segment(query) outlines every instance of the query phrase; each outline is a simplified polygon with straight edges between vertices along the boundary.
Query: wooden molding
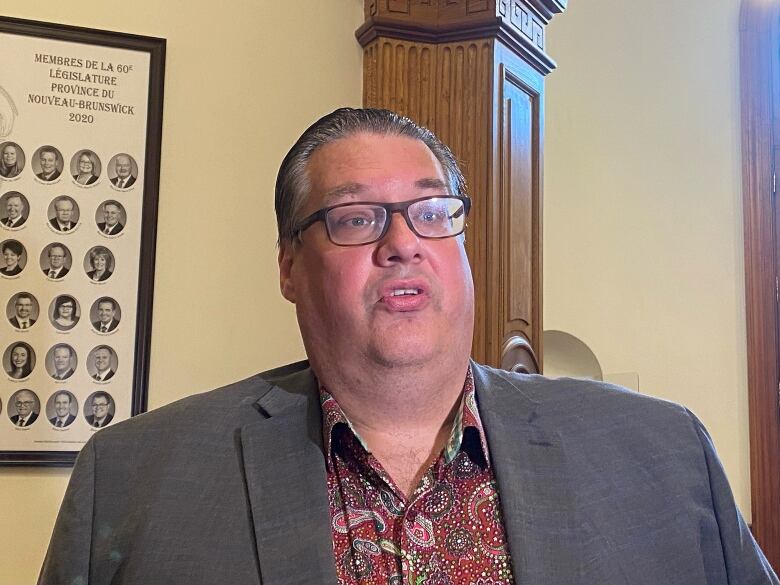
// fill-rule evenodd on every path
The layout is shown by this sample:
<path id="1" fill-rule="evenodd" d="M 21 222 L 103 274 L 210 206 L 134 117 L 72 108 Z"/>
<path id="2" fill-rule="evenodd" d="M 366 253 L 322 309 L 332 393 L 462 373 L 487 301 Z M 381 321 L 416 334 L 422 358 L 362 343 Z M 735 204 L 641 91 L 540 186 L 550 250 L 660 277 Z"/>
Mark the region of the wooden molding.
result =
<path id="1" fill-rule="evenodd" d="M 773 130 L 780 110 L 773 102 L 773 95 L 778 96 L 778 67 L 780 4 L 775 1 L 744 0 L 741 7 L 740 30 L 740 52 L 744 231 L 748 393 L 749 408 L 752 527 L 755 536 L 773 567 L 780 567 L 780 417 L 778 357 L 778 318 L 776 288 L 778 257 L 776 251 L 775 203 L 773 199 L 773 165 L 780 138 Z"/>

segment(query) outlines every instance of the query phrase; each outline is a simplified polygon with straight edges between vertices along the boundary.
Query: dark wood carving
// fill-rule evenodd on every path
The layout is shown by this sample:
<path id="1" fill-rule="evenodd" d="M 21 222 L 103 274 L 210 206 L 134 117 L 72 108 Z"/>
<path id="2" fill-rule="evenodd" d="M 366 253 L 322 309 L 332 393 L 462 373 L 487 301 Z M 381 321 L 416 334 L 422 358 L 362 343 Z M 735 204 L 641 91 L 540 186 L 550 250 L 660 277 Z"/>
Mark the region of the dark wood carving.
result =
<path id="1" fill-rule="evenodd" d="M 780 149 L 780 81 L 780 65 L 777 60 L 780 49 L 780 3 L 755 0 L 746 0 L 742 5 L 740 40 L 740 60 L 742 99 L 743 207 L 744 219 L 746 322 L 751 484 L 752 530 L 770 562 L 776 569 L 780 569 L 780 395 L 780 373 L 779 368 L 777 279 L 780 257 L 777 252 L 780 234 L 775 216 L 777 203 L 773 190 L 773 164 Z"/>
<path id="2" fill-rule="evenodd" d="M 476 304 L 473 352 L 475 359 L 497 366 L 539 372 L 542 354 L 541 238 L 543 113 L 543 76 L 555 66 L 544 51 L 544 28 L 552 16 L 566 7 L 566 0 L 365 0 L 366 23 L 355 33 L 364 48 L 364 106 L 390 108 L 434 130 L 452 149 L 460 161 L 474 202 L 466 243 L 475 282 Z"/>

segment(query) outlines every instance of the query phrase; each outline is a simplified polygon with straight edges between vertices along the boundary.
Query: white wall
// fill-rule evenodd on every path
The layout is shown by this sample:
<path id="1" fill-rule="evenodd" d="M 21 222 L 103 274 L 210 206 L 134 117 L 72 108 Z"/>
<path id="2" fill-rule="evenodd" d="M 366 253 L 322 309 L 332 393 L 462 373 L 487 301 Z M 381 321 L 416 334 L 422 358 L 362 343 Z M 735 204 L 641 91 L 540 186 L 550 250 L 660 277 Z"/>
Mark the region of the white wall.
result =
<path id="1" fill-rule="evenodd" d="M 585 341 L 600 360 L 605 376 L 612 372 L 637 372 L 640 391 L 686 404 L 704 421 L 713 436 L 742 512 L 750 514 L 744 303 L 738 57 L 738 0 L 711 0 L 705 4 L 680 1 L 572 0 L 568 12 L 555 18 L 549 29 L 548 50 L 560 67 L 548 77 L 546 109 L 544 260 L 544 328 L 564 330 Z"/>
<path id="2" fill-rule="evenodd" d="M 296 4 L 265 0 L 243 0 L 227 3 L 139 0 L 130 3 L 111 0 L 40 2 L 3 0 L 4 15 L 168 38 L 160 199 L 149 402 L 151 409 L 192 393 L 206 390 L 304 356 L 292 308 L 278 295 L 273 208 L 273 186 L 278 165 L 293 139 L 316 118 L 338 106 L 361 104 L 362 52 L 352 33 L 363 21 L 362 0 L 320 0 Z M 4 516 L 0 533 L 0 585 L 35 583 L 69 474 L 69 469 L 0 469 L 0 500 Z"/>

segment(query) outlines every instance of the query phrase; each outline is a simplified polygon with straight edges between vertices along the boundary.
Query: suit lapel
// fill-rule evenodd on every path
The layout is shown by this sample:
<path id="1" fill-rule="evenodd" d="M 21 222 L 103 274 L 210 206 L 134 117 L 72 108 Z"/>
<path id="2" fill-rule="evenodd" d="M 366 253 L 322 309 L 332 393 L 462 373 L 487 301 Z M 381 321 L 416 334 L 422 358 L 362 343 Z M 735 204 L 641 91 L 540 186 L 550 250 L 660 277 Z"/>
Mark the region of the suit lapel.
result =
<path id="1" fill-rule="evenodd" d="M 308 370 L 292 377 L 293 392 L 275 386 L 257 402 L 256 406 L 267 418 L 242 426 L 240 435 L 246 485 L 254 527 L 260 575 L 263 585 L 312 584 L 336 583 L 328 503 L 325 461 L 322 449 L 320 408 L 315 381 Z"/>
<path id="2" fill-rule="evenodd" d="M 583 543 L 594 540 L 587 523 L 581 517 L 581 510 L 575 499 L 576 492 L 557 429 L 545 428 L 547 422 L 538 409 L 539 404 L 524 393 L 521 382 L 516 385 L 502 374 L 474 364 L 473 368 L 480 416 L 484 422 L 492 462 L 495 470 L 516 582 L 531 585 L 546 583 L 561 585 L 582 583 L 587 572 Z"/>

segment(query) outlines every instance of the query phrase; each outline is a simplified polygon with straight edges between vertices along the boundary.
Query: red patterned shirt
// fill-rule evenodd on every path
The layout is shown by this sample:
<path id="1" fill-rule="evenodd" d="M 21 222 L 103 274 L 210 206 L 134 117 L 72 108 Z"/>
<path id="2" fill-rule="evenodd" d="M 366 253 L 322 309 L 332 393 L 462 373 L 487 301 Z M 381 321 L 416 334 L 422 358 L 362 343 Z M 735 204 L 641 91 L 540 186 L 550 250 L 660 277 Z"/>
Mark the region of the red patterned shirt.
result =
<path id="1" fill-rule="evenodd" d="M 460 409 L 455 419 L 449 440 L 438 459 L 434 461 L 408 500 L 363 443 L 334 399 L 324 388 L 320 390 L 327 461 L 328 492 L 335 560 L 339 583 L 346 585 L 388 584 L 393 585 L 496 585 L 514 583 L 497 489 L 484 432 L 476 405 L 472 374 L 469 368 Z"/>

